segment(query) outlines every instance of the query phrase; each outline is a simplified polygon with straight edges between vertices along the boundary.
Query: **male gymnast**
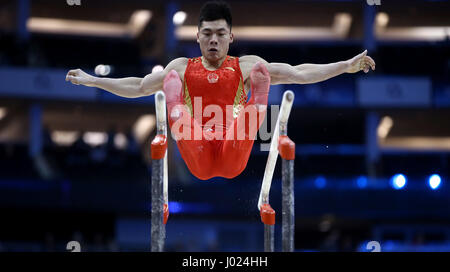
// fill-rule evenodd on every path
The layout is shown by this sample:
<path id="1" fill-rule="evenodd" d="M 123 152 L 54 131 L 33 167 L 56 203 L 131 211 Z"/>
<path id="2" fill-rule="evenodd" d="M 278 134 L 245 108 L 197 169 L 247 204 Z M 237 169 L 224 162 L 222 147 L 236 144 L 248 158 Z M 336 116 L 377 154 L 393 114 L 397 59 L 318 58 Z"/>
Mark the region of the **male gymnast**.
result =
<path id="1" fill-rule="evenodd" d="M 270 85 L 283 84 L 310 84 L 320 82 L 344 73 L 355 73 L 361 71 L 368 73 L 370 69 L 375 70 L 375 61 L 367 55 L 367 50 L 349 60 L 326 64 L 303 64 L 294 66 L 284 63 L 270 63 L 258 56 L 251 55 L 236 57 L 228 55 L 229 46 L 233 41 L 231 9 L 225 2 L 209 1 L 203 5 L 198 22 L 197 43 L 199 44 L 202 56 L 193 58 L 180 57 L 173 60 L 161 71 L 148 74 L 143 78 L 131 77 L 116 79 L 94 77 L 79 69 L 71 70 L 67 73 L 66 80 L 74 84 L 80 84 L 103 89 L 119 96 L 131 98 L 149 96 L 162 89 L 166 97 L 169 125 L 183 159 L 193 175 L 200 179 L 205 180 L 215 177 L 233 178 L 239 175 L 246 167 L 256 134 L 265 116 Z M 246 99 L 251 89 L 250 99 Z M 242 133 L 243 137 L 235 136 Z M 255 118 L 246 118 L 247 115 Z"/>

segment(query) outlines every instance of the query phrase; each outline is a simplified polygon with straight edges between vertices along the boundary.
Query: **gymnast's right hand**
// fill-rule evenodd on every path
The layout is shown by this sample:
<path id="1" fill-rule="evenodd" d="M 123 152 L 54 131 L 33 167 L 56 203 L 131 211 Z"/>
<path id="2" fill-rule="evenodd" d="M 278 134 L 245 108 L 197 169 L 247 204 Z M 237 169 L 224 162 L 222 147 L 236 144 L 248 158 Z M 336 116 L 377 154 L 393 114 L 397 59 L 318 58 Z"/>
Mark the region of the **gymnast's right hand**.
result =
<path id="1" fill-rule="evenodd" d="M 86 73 L 80 69 L 73 69 L 75 70 L 71 70 L 67 73 L 66 78 L 65 80 L 77 85 L 83 85 L 87 86 L 92 87 L 94 83 L 95 77 L 90 75 Z"/>

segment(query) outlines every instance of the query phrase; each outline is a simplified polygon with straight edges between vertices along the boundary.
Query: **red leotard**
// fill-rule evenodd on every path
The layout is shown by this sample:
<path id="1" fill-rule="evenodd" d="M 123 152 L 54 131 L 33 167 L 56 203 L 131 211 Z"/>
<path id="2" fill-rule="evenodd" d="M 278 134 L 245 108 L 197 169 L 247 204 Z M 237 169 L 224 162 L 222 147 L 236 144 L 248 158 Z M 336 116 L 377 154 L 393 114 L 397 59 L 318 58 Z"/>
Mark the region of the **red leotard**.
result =
<path id="1" fill-rule="evenodd" d="M 184 139 L 177 139 L 177 145 L 184 160 L 192 174 L 200 179 L 204 180 L 216 177 L 234 178 L 244 170 L 248 161 L 256 134 L 265 116 L 265 111 L 258 112 L 254 105 L 253 96 L 247 103 L 247 94 L 244 88 L 244 80 L 240 69 L 238 57 L 227 56 L 219 69 L 211 71 L 204 68 L 200 57 L 189 59 L 184 76 L 183 93 L 184 103 L 190 112 L 189 123 L 183 127 L 192 130 L 198 129 L 202 135 L 201 139 L 196 138 Z M 223 114 L 221 118 L 212 113 L 209 117 L 205 116 L 209 107 L 214 111 L 220 108 Z M 208 139 L 204 136 L 212 133 L 222 134 L 222 138 Z M 236 136 L 245 129 L 244 138 Z M 173 132 L 173 122 L 169 117 L 169 124 Z M 249 116 L 253 113 L 258 116 L 252 120 Z"/>

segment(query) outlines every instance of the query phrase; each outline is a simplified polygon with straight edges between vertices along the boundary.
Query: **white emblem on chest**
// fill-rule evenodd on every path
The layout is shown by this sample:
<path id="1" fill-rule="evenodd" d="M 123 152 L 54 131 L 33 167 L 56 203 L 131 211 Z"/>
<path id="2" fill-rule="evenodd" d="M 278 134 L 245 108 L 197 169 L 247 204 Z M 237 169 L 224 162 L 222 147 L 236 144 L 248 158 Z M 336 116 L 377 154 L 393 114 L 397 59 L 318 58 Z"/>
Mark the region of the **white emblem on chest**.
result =
<path id="1" fill-rule="evenodd" d="M 217 83 L 217 82 L 219 78 L 219 76 L 215 73 L 210 73 L 209 75 L 208 73 L 207 79 L 209 83 Z"/>

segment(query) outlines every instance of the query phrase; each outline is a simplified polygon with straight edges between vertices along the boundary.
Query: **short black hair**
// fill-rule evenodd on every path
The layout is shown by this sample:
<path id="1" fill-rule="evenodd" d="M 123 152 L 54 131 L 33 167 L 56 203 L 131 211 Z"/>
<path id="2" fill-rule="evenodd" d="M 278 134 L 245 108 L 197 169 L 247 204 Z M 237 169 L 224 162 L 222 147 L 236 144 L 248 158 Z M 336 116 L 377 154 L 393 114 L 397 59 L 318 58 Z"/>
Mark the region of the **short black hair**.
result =
<path id="1" fill-rule="evenodd" d="M 232 20 L 231 9 L 227 2 L 221 1 L 208 1 L 203 5 L 201 9 L 199 19 L 198 26 L 199 30 L 201 26 L 203 21 L 212 21 L 216 20 L 223 19 L 227 22 L 227 24 L 231 31 L 232 24 Z"/>

